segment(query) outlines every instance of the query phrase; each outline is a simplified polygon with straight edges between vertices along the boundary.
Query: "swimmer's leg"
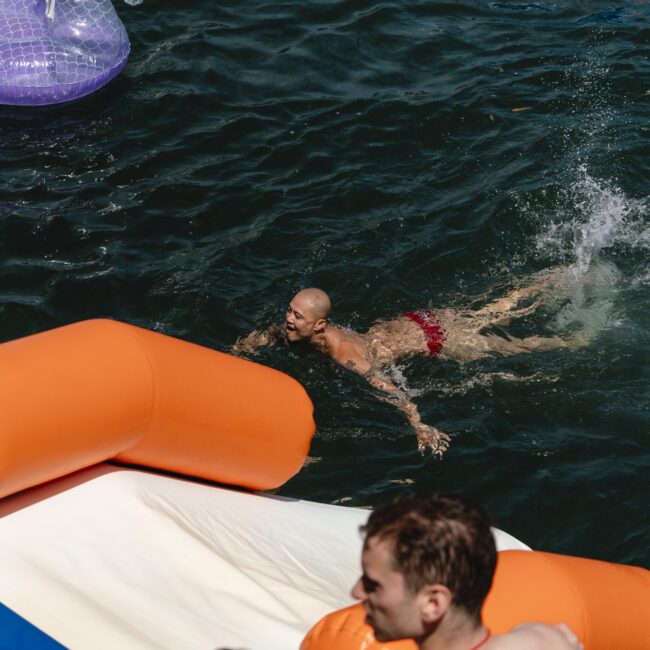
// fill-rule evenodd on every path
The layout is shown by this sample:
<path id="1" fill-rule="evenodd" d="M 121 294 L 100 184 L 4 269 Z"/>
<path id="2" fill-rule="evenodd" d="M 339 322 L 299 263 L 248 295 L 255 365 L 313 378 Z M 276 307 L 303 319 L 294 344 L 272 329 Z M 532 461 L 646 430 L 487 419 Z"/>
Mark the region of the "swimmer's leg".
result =
<path id="1" fill-rule="evenodd" d="M 538 306 L 541 300 L 537 300 L 533 305 L 524 308 L 516 309 L 520 302 L 531 297 L 538 296 L 543 292 L 547 283 L 545 282 L 540 282 L 535 284 L 519 288 L 511 291 L 504 296 L 491 302 L 474 313 L 479 317 L 483 317 L 491 320 L 494 317 L 518 314 L 524 315 L 530 313 Z"/>
<path id="2" fill-rule="evenodd" d="M 529 305 L 521 308 L 515 308 L 518 303 L 526 297 L 522 295 L 515 295 L 521 292 L 515 291 L 502 298 L 479 310 L 469 317 L 475 319 L 477 323 L 481 328 L 508 325 L 512 320 L 521 318 L 535 312 L 538 307 L 542 304 L 542 298 L 539 298 Z"/>
<path id="3" fill-rule="evenodd" d="M 534 282 L 511 291 L 501 298 L 495 300 L 470 315 L 483 327 L 507 325 L 511 320 L 529 315 L 535 311 L 542 303 L 545 295 L 550 293 L 566 283 L 564 275 L 564 268 L 560 268 L 536 274 Z M 521 301 L 537 297 L 533 303 L 524 307 L 518 307 Z"/>
<path id="4" fill-rule="evenodd" d="M 590 342 L 585 335 L 577 334 L 570 338 L 566 339 L 556 336 L 549 337 L 535 336 L 523 338 L 513 338 L 505 339 L 496 335 L 488 335 L 484 336 L 486 352 L 505 357 L 518 354 L 549 351 L 557 349 L 569 349 L 574 350 L 586 345 Z"/>

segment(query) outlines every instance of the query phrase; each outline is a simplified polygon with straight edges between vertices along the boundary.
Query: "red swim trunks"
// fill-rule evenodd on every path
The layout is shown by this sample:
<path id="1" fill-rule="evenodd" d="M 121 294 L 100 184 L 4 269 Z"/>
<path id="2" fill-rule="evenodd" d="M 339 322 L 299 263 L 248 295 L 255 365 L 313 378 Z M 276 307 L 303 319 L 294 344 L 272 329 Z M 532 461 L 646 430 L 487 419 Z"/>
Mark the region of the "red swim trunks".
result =
<path id="1" fill-rule="evenodd" d="M 425 335 L 427 342 L 427 346 L 429 350 L 429 356 L 435 356 L 439 354 L 442 348 L 443 343 L 446 337 L 445 332 L 433 312 L 415 311 L 404 312 L 404 316 L 419 325 Z"/>

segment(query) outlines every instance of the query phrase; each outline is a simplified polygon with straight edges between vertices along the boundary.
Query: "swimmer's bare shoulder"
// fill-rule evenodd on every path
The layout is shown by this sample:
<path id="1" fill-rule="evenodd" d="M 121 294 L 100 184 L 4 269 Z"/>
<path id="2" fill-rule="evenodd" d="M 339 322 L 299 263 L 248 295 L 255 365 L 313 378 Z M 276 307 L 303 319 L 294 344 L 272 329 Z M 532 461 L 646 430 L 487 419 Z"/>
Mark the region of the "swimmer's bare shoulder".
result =
<path id="1" fill-rule="evenodd" d="M 336 348 L 331 355 L 335 361 L 347 368 L 359 374 L 364 375 L 370 370 L 371 366 L 364 352 L 362 345 L 352 337 L 346 336 L 342 336 Z"/>

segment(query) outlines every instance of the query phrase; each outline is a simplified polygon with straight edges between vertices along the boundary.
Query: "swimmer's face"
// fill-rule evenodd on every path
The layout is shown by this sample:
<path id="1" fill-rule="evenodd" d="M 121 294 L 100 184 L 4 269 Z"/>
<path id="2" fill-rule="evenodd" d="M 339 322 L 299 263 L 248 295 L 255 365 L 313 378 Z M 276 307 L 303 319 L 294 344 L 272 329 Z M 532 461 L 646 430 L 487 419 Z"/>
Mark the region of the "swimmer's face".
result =
<path id="1" fill-rule="evenodd" d="M 426 598 L 421 592 L 415 593 L 409 589 L 402 573 L 396 570 L 390 542 L 371 537 L 365 543 L 362 556 L 363 573 L 350 594 L 361 601 L 366 612 L 366 622 L 373 628 L 377 641 L 384 642 L 407 638 L 420 638 L 424 632 L 421 607 L 426 605 Z"/>
<path id="2" fill-rule="evenodd" d="M 296 342 L 310 339 L 314 333 L 321 332 L 325 325 L 325 320 L 317 316 L 310 301 L 299 293 L 291 301 L 287 308 L 285 318 L 284 331 L 287 338 L 290 342 Z"/>

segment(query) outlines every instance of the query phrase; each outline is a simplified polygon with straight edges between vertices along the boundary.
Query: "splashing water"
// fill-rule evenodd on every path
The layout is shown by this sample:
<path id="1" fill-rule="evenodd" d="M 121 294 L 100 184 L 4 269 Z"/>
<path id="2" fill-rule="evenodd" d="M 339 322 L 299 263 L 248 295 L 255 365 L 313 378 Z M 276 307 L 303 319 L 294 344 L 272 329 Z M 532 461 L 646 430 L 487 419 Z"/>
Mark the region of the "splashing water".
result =
<path id="1" fill-rule="evenodd" d="M 645 223 L 648 210 L 647 201 L 627 198 L 622 190 L 604 181 L 595 179 L 589 174 L 585 165 L 580 165 L 577 170 L 578 178 L 570 187 L 568 193 L 570 219 L 566 218 L 566 210 L 537 237 L 537 247 L 546 252 L 574 260 L 562 270 L 568 302 L 558 313 L 555 324 L 562 329 L 576 325 L 593 335 L 605 327 L 619 324 L 620 320 L 613 318 L 617 288 L 623 274 L 608 256 L 619 255 L 628 250 L 648 249 L 650 242 L 650 230 Z"/>
<path id="2" fill-rule="evenodd" d="M 386 369 L 390 377 L 397 387 L 407 394 L 411 398 L 420 396 L 423 392 L 423 390 L 409 387 L 408 382 L 401 366 L 393 364 Z"/>
<path id="3" fill-rule="evenodd" d="M 575 217 L 569 221 L 552 222 L 546 231 L 538 235 L 537 246 L 548 251 L 563 251 L 569 245 L 575 261 L 570 266 L 571 275 L 576 279 L 584 276 L 605 249 L 621 245 L 637 248 L 647 248 L 650 243 L 650 230 L 643 223 L 647 210 L 647 201 L 630 199 L 618 188 L 612 186 L 604 181 L 598 181 L 590 176 L 584 164 L 578 168 L 578 179 L 570 188 L 569 193 Z"/>

